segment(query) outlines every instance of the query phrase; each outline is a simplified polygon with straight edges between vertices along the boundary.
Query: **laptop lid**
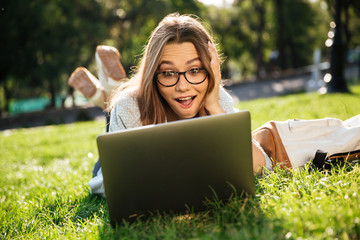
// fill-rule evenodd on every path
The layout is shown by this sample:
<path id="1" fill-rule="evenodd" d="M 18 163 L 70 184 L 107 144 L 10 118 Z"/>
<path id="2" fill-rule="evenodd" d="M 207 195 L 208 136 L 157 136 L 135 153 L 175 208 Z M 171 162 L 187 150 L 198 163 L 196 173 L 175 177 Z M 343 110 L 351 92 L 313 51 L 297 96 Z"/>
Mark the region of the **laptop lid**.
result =
<path id="1" fill-rule="evenodd" d="M 228 199 L 235 189 L 238 194 L 244 193 L 254 195 L 254 179 L 253 175 L 250 114 L 247 110 L 235 113 L 204 117 L 162 124 L 146 126 L 127 130 L 99 135 L 97 141 L 104 182 L 105 191 L 111 223 L 114 227 L 116 223 L 121 223 L 123 218 L 131 221 L 130 217 L 146 215 L 151 211 L 157 210 L 161 212 L 185 212 L 189 207 L 195 211 L 203 209 L 205 199 L 214 199 L 214 191 L 219 199 Z"/>

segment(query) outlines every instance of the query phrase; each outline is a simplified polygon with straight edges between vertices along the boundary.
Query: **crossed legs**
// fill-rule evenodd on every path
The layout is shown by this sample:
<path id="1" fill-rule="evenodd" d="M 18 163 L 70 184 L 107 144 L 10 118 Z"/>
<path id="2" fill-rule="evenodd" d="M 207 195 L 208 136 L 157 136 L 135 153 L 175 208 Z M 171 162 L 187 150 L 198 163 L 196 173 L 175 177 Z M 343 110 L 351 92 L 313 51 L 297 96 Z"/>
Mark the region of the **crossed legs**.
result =
<path id="1" fill-rule="evenodd" d="M 107 109 L 107 102 L 110 95 L 113 89 L 121 84 L 126 81 L 126 73 L 120 61 L 121 56 L 119 52 L 116 48 L 108 46 L 103 45 L 99 45 L 96 49 L 95 57 L 98 70 L 98 79 L 90 72 L 84 67 L 79 67 L 73 72 L 68 80 L 68 84 L 79 91 L 87 98 L 95 104 L 103 109 Z"/>

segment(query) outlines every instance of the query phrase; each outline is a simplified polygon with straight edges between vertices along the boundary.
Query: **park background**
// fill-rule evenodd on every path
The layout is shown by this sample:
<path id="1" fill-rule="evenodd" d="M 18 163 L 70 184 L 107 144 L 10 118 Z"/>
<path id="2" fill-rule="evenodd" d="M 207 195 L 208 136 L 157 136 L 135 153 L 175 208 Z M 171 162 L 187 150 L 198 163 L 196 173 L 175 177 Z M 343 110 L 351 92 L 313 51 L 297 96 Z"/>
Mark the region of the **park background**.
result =
<path id="1" fill-rule="evenodd" d="M 203 212 L 184 214 L 155 214 L 150 219 L 140 219 L 133 224 L 125 223 L 115 230 L 111 227 L 105 199 L 90 194 L 88 183 L 94 163 L 98 160 L 95 137 L 106 130 L 102 109 L 78 102 L 87 109 L 96 110 L 102 117 L 101 121 L 84 121 L 68 124 L 60 119 L 65 115 L 89 120 L 80 107 L 72 107 L 70 99 L 72 94 L 79 100 L 82 96 L 67 86 L 67 79 L 76 67 L 85 66 L 96 76 L 94 57 L 95 47 L 101 43 L 117 47 L 122 55 L 122 62 L 128 73 L 137 62 L 150 32 L 165 15 L 174 11 L 197 14 L 212 28 L 224 56 L 223 76 L 227 83 L 226 88 L 242 97 L 253 93 L 259 99 L 237 102 L 234 107 L 250 110 L 252 118 L 252 131 L 269 120 L 306 119 L 332 117 L 344 120 L 360 113 L 360 94 L 358 63 L 360 1 L 256 0 L 230 1 L 214 1 L 218 6 L 206 5 L 199 1 L 149 0 L 5 0 L 0 2 L 1 56 L 0 61 L 0 151 L 0 239 L 360 239 L 360 170 L 358 162 L 336 166 L 330 171 L 318 171 L 307 168 L 301 171 L 276 170 L 255 178 L 255 194 L 252 198 L 240 199 L 236 196 L 227 203 L 215 200 L 207 202 L 209 208 Z M 325 66 L 317 76 L 329 94 L 318 94 L 315 87 L 309 94 L 303 84 L 299 91 L 285 91 L 283 96 L 269 98 L 269 89 L 293 89 L 304 76 L 309 79 L 315 76 L 313 54 L 321 51 L 320 66 Z M 18 107 L 22 101 L 28 105 L 33 101 L 43 103 L 37 113 L 25 113 L 35 109 Z M 46 126 L 31 128 L 29 121 L 34 114 L 45 121 Z M 339 31 L 334 25 L 336 14 L 341 20 L 342 39 L 337 38 Z M 349 65 L 353 73 L 346 74 Z M 21 119 L 23 123 L 11 125 Z M 70 105 L 62 109 L 62 103 Z"/>
<path id="2" fill-rule="evenodd" d="M 211 28 L 223 54 L 224 62 L 221 74 L 228 84 L 262 81 L 292 73 L 314 63 L 314 51 L 318 50 L 321 63 L 330 63 L 335 30 L 333 23 L 336 11 L 336 0 L 274 0 L 270 1 L 260 0 L 208 1 L 186 0 L 92 0 L 88 1 L 80 0 L 33 0 L 4 0 L 0 5 L 1 52 L 0 65 L 0 116 L 5 117 L 17 115 L 27 112 L 81 105 L 87 101 L 77 93 L 67 85 L 67 79 L 77 66 L 87 67 L 96 77 L 97 73 L 94 56 L 96 46 L 101 44 L 110 45 L 118 48 L 122 56 L 121 61 L 129 76 L 139 60 L 144 46 L 151 32 L 161 19 L 169 13 L 178 12 L 185 14 L 196 14 Z M 359 62 L 360 30 L 360 1 L 343 0 L 340 11 L 341 39 L 342 53 L 335 58 L 338 62 L 351 63 Z"/>

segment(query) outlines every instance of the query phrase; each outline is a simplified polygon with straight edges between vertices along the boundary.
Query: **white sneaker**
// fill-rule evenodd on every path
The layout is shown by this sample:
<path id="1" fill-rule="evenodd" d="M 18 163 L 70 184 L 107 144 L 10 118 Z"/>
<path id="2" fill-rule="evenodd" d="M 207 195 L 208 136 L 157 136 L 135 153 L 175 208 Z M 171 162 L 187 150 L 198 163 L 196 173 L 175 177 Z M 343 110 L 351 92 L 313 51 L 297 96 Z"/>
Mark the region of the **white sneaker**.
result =
<path id="1" fill-rule="evenodd" d="M 99 79 L 102 86 L 103 86 L 106 93 L 109 97 L 114 88 L 125 81 L 126 73 L 120 61 L 121 56 L 119 52 L 116 48 L 110 46 L 100 45 L 96 49 L 96 53 L 95 55 L 96 59 L 96 63 L 98 67 Z"/>
<path id="2" fill-rule="evenodd" d="M 82 94 L 96 105 L 104 109 L 106 108 L 106 94 L 103 87 L 101 86 L 100 81 L 85 68 L 81 67 L 79 67 L 73 72 L 68 80 L 68 84 L 72 87 L 81 92 Z"/>

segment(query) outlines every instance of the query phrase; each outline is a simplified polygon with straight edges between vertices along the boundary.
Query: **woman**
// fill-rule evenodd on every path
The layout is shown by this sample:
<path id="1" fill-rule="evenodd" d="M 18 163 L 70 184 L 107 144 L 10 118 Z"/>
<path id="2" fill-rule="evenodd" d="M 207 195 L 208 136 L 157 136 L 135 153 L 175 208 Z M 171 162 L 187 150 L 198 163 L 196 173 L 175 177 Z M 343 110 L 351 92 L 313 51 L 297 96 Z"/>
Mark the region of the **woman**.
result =
<path id="1" fill-rule="evenodd" d="M 145 50 L 139 67 L 135 75 L 128 81 L 117 89 L 110 100 L 109 107 L 111 111 L 110 126 L 110 131 L 114 131 L 152 124 L 162 123 L 201 116 L 229 113 L 237 111 L 233 106 L 232 97 L 221 87 L 220 59 L 213 40 L 202 24 L 196 18 L 186 15 L 180 15 L 176 13 L 169 15 L 162 20 L 151 35 Z M 255 142 L 253 146 L 254 164 L 254 172 L 258 171 L 266 165 L 271 165 L 270 161 Z M 92 193 L 104 196 L 104 189 L 101 168 L 98 168 L 94 177 L 89 183 Z"/>

